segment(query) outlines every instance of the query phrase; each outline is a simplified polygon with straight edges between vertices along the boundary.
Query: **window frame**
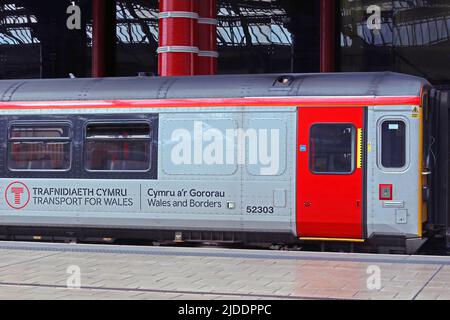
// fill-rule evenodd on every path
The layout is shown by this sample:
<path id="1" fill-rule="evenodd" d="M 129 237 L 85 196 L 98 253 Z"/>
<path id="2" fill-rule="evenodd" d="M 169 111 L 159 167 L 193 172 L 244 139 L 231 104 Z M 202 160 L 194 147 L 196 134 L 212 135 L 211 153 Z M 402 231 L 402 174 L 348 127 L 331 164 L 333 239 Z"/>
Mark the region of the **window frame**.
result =
<path id="1" fill-rule="evenodd" d="M 315 175 L 352 175 L 356 171 L 357 143 L 356 138 L 357 140 L 357 128 L 353 123 L 349 122 L 318 122 L 312 124 L 309 129 L 309 135 L 308 144 L 309 142 L 308 151 L 308 168 L 310 172 Z M 313 170 L 312 166 L 313 152 L 311 151 L 312 139 L 312 128 L 318 125 L 347 125 L 351 126 L 352 130 L 351 153 L 352 154 L 351 161 L 351 171 L 347 172 L 318 172 Z"/>
<path id="2" fill-rule="evenodd" d="M 395 116 L 387 115 L 389 116 L 384 116 L 378 119 L 377 128 L 376 127 L 377 133 L 377 165 L 381 171 L 388 172 L 403 172 L 409 169 L 410 163 L 410 124 L 408 119 L 402 116 Z M 383 141 L 382 132 L 382 127 L 384 123 L 390 121 L 404 122 L 405 127 L 405 162 L 403 166 L 395 168 L 393 167 L 387 167 L 383 166 L 382 159 L 382 145 Z"/>
<path id="3" fill-rule="evenodd" d="M 133 119 L 127 120 L 112 119 L 110 120 L 92 120 L 85 122 L 83 126 L 82 145 L 81 149 L 82 149 L 81 155 L 82 159 L 82 170 L 87 173 L 106 174 L 111 175 L 125 173 L 150 173 L 153 169 L 152 165 L 153 159 L 152 151 L 153 145 L 153 135 L 154 135 L 151 121 Z M 144 170 L 92 170 L 87 168 L 86 163 L 86 146 L 88 141 L 95 141 L 147 141 L 149 149 L 148 168 Z M 87 130 L 88 126 L 93 124 L 102 125 L 109 124 L 113 125 L 136 124 L 144 124 L 148 125 L 149 130 L 149 134 L 148 138 L 119 138 L 115 137 L 107 138 L 87 138 Z"/>
<path id="4" fill-rule="evenodd" d="M 72 170 L 73 162 L 73 139 L 74 135 L 72 122 L 68 121 L 33 121 L 19 120 L 17 121 L 11 121 L 8 123 L 6 141 L 6 170 L 17 173 L 24 172 L 40 172 L 59 173 L 68 172 Z M 11 142 L 60 142 L 62 143 L 67 142 L 69 145 L 69 167 L 66 169 L 13 169 L 10 167 L 11 155 Z M 41 126 L 59 126 L 67 126 L 68 130 L 68 137 L 62 137 L 58 138 L 52 137 L 46 138 L 42 137 L 30 138 L 23 137 L 17 138 L 12 138 L 11 135 L 13 127 L 18 126 L 38 127 Z"/>

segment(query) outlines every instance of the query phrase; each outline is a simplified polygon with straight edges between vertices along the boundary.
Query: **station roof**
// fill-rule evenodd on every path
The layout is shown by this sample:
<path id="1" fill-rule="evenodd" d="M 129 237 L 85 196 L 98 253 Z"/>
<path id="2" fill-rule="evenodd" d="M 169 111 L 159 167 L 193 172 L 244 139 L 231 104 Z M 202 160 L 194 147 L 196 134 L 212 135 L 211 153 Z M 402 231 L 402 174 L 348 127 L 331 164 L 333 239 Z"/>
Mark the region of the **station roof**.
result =
<path id="1" fill-rule="evenodd" d="M 311 74 L 277 74 L 255 75 L 229 75 L 182 77 L 142 77 L 108 78 L 45 79 L 23 80 L 0 80 L 0 101 L 53 101 L 76 100 L 129 100 L 162 99 L 215 98 L 268 97 L 349 96 L 419 96 L 423 86 L 429 84 L 426 80 L 413 76 L 389 72 L 377 72 L 373 73 L 333 73 Z"/>

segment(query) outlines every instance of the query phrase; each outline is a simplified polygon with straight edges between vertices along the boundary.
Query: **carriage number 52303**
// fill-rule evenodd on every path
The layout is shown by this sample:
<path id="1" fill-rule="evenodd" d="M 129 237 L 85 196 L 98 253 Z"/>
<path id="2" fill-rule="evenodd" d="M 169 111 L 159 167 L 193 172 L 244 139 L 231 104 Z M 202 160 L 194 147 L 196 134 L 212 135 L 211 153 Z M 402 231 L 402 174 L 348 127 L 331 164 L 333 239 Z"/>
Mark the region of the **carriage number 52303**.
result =
<path id="1" fill-rule="evenodd" d="M 247 213 L 274 213 L 274 207 L 268 206 L 247 206 L 247 210 L 246 208 Z"/>

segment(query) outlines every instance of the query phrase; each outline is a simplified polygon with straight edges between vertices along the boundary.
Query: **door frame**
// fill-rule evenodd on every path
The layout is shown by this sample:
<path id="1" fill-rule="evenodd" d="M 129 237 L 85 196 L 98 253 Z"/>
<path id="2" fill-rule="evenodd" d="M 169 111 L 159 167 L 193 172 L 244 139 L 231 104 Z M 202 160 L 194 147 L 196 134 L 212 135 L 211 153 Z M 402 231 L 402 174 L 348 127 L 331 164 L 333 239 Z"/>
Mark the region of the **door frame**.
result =
<path id="1" fill-rule="evenodd" d="M 357 131 L 361 128 L 361 142 L 358 141 L 358 132 L 357 134 L 355 162 L 358 162 L 358 156 L 361 160 L 361 230 L 361 238 L 333 238 L 311 237 L 302 237 L 300 234 L 299 225 L 300 221 L 299 216 L 301 215 L 300 206 L 299 184 L 301 183 L 300 178 L 300 162 L 298 158 L 301 151 L 300 150 L 302 143 L 300 140 L 301 117 L 301 109 L 317 108 L 317 110 L 324 108 L 340 108 L 332 106 L 314 107 L 303 107 L 299 106 L 297 109 L 297 148 L 296 153 L 297 157 L 296 184 L 296 226 L 297 236 L 302 240 L 321 240 L 325 241 L 330 240 L 340 241 L 363 242 L 368 237 L 368 228 L 367 223 L 368 219 L 367 214 L 367 192 L 368 188 L 367 181 L 368 174 L 367 155 L 369 146 L 367 133 L 368 125 L 368 106 L 360 106 L 352 107 L 344 106 L 341 108 L 361 108 L 362 112 L 361 127 L 354 125 Z M 310 136 L 308 132 L 308 144 L 307 146 L 308 158 L 307 169 L 309 170 L 310 163 L 309 142 Z M 310 133 L 311 126 L 315 123 L 310 123 L 308 131 Z"/>

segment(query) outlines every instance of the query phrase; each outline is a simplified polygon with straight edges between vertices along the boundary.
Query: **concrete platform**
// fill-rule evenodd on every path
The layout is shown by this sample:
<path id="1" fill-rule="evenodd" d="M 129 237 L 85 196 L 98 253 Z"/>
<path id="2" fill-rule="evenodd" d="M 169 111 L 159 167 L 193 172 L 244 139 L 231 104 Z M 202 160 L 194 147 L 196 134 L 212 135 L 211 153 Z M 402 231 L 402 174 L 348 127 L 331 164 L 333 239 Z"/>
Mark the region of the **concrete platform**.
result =
<path id="1" fill-rule="evenodd" d="M 0 242 L 0 299 L 237 299 L 435 299 L 450 299 L 450 257 L 379 255 L 336 253 L 320 253 L 200 248 L 142 247 L 126 246 Z"/>

